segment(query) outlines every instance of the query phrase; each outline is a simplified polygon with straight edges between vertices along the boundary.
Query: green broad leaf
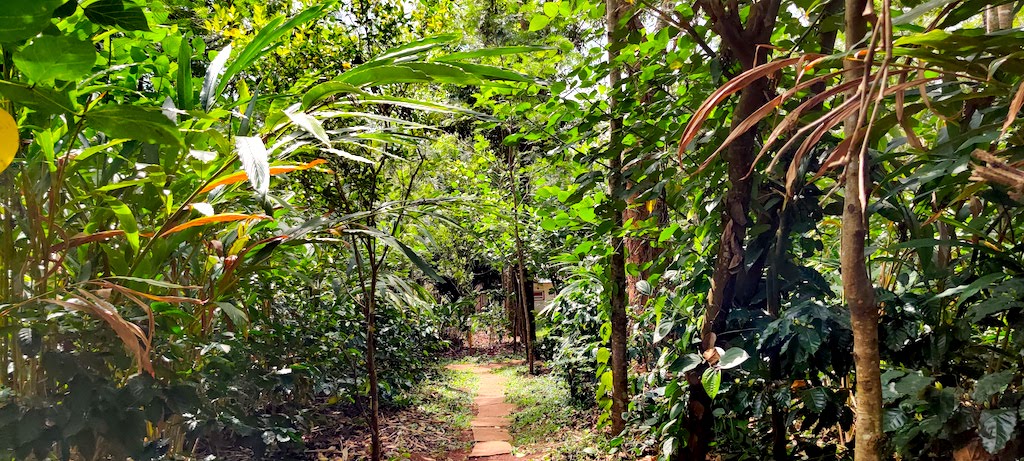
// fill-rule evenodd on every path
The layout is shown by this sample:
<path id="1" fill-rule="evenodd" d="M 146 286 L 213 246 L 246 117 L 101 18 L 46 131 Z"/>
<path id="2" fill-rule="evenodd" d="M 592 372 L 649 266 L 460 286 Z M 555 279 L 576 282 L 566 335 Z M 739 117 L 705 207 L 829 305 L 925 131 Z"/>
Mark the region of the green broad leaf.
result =
<path id="1" fill-rule="evenodd" d="M 892 24 L 897 26 L 911 23 L 918 18 L 926 13 L 942 8 L 957 0 L 931 0 L 922 3 L 916 6 L 909 11 L 892 19 Z"/>
<path id="2" fill-rule="evenodd" d="M 73 165 L 77 165 L 81 162 L 91 157 L 96 154 L 125 143 L 127 141 L 123 139 L 116 139 L 102 144 L 94 145 L 79 152 L 71 160 Z"/>
<path id="3" fill-rule="evenodd" d="M 153 182 L 152 177 L 146 177 L 144 178 L 122 181 L 104 185 L 95 189 L 96 192 L 109 192 L 109 191 L 132 187 Z"/>
<path id="4" fill-rule="evenodd" d="M 933 299 L 938 299 L 954 295 L 959 295 L 956 305 L 958 307 L 966 301 L 972 296 L 981 290 L 989 287 L 994 282 L 1006 277 L 1005 273 L 992 273 L 980 277 L 972 283 L 948 289 L 936 295 Z"/>
<path id="5" fill-rule="evenodd" d="M 883 415 L 883 432 L 894 432 L 904 426 L 908 420 L 907 414 L 903 411 L 897 408 L 889 408 L 884 410 Z"/>
<path id="6" fill-rule="evenodd" d="M 294 124 L 314 137 L 325 145 L 329 147 L 331 143 L 325 128 L 319 120 L 312 116 L 303 112 L 298 112 L 289 110 L 285 112 L 287 116 Z"/>
<path id="7" fill-rule="evenodd" d="M 122 276 L 111 276 L 103 278 L 105 279 L 122 280 L 141 283 L 156 287 L 179 290 L 182 289 L 200 288 L 193 286 L 186 286 L 169 282 L 145 278 L 140 277 Z"/>
<path id="8" fill-rule="evenodd" d="M 545 15 L 535 14 L 531 19 L 529 23 L 529 31 L 532 32 L 540 30 L 547 26 L 551 19 L 551 18 Z"/>
<path id="9" fill-rule="evenodd" d="M 676 437 L 669 437 L 663 442 L 662 447 L 662 456 L 666 459 L 670 459 L 676 450 Z"/>
<path id="10" fill-rule="evenodd" d="M 307 109 L 319 102 L 332 96 L 340 94 L 354 94 L 363 95 L 368 94 L 352 84 L 336 80 L 332 80 L 315 86 L 304 94 L 302 100 L 302 108 Z"/>
<path id="11" fill-rule="evenodd" d="M 679 228 L 678 224 L 673 223 L 661 231 L 658 238 L 658 243 L 664 242 L 672 238 L 675 232 Z"/>
<path id="12" fill-rule="evenodd" d="M 596 356 L 596 362 L 599 364 L 607 364 L 610 358 L 610 349 L 603 347 L 597 349 Z"/>
<path id="13" fill-rule="evenodd" d="M 397 59 L 413 56 L 432 50 L 446 44 L 448 44 L 460 39 L 462 35 L 455 33 L 449 33 L 428 37 L 405 44 L 394 47 L 386 51 L 367 64 L 378 63 L 390 63 Z"/>
<path id="14" fill-rule="evenodd" d="M 236 328 L 245 328 L 249 323 L 249 318 L 247 313 L 243 310 L 239 308 L 234 304 L 229 302 L 216 302 L 216 304 L 223 314 L 225 314 Z"/>
<path id="15" fill-rule="evenodd" d="M 996 454 L 1001 451 L 1012 437 L 1014 432 L 1017 420 L 1017 411 L 1014 409 L 996 409 L 992 410 L 982 410 L 979 422 L 979 431 L 982 441 L 982 445 L 989 454 Z"/>
<path id="16" fill-rule="evenodd" d="M 193 97 L 194 87 L 193 89 L 192 62 L 193 48 L 188 36 L 186 34 L 181 40 L 178 51 L 178 66 L 177 79 L 175 87 L 177 94 L 177 104 L 180 109 L 187 111 L 192 110 L 194 106 Z"/>
<path id="17" fill-rule="evenodd" d="M 401 107 L 429 112 L 448 113 L 455 113 L 473 116 L 479 119 L 488 120 L 497 120 L 486 114 L 462 107 L 428 101 L 396 97 L 378 97 L 372 99 L 368 98 L 360 101 L 366 104 L 393 105 Z"/>
<path id="18" fill-rule="evenodd" d="M 552 50 L 552 47 L 540 46 L 509 46 L 507 47 L 501 47 L 487 48 L 476 50 L 452 53 L 442 56 L 436 58 L 435 61 L 458 61 L 488 57 L 492 57 L 536 52 Z"/>
<path id="19" fill-rule="evenodd" d="M 749 358 L 749 354 L 741 348 L 734 347 L 731 348 L 721 355 L 718 367 L 722 369 L 730 369 L 740 365 Z"/>
<path id="20" fill-rule="evenodd" d="M 84 118 L 92 128 L 106 133 L 108 137 L 115 138 L 131 139 L 153 144 L 158 144 L 182 147 L 183 143 L 177 126 L 166 117 L 159 108 L 151 108 L 126 104 L 108 104 L 89 111 Z"/>
<path id="21" fill-rule="evenodd" d="M 234 139 L 239 159 L 243 169 L 246 173 L 253 188 L 259 196 L 265 196 L 269 191 L 270 175 L 269 154 L 263 141 L 260 137 L 238 136 Z"/>
<path id="22" fill-rule="evenodd" d="M 977 404 L 982 404 L 992 396 L 1002 393 L 1008 386 L 1012 380 L 1016 371 L 1011 369 L 1000 372 L 986 375 L 976 381 L 972 397 Z"/>
<path id="23" fill-rule="evenodd" d="M 328 152 L 336 155 L 345 159 L 368 164 L 372 165 L 376 163 L 372 160 L 361 156 L 337 149 L 331 148 L 323 149 Z"/>
<path id="24" fill-rule="evenodd" d="M 635 287 L 639 293 L 645 296 L 651 296 L 653 293 L 653 288 L 650 283 L 645 280 L 640 280 L 636 282 Z"/>
<path id="25" fill-rule="evenodd" d="M 559 3 L 549 1 L 544 3 L 543 7 L 543 11 L 546 16 L 553 18 L 557 16 L 559 12 Z"/>
<path id="26" fill-rule="evenodd" d="M 426 83 L 431 82 L 431 78 L 422 72 L 403 65 L 384 65 L 367 68 L 356 68 L 339 76 L 336 80 L 358 87 L 373 87 L 387 84 L 404 83 Z"/>
<path id="27" fill-rule="evenodd" d="M 929 386 L 934 382 L 934 378 L 925 376 L 919 371 L 912 371 L 894 383 L 894 388 L 896 392 L 903 396 L 917 396 L 925 387 Z"/>
<path id="28" fill-rule="evenodd" d="M 65 0 L 4 0 L 3 5 L 0 9 L 0 43 L 11 43 L 33 37 L 51 24 L 51 19 L 56 9 L 65 3 Z"/>
<path id="29" fill-rule="evenodd" d="M 427 76 L 432 82 L 445 83 L 467 86 L 478 85 L 482 82 L 478 77 L 467 72 L 455 66 L 449 64 L 434 62 L 412 62 L 401 64 L 404 66 L 420 72 Z"/>
<path id="30" fill-rule="evenodd" d="M 70 96 L 66 93 L 39 86 L 30 87 L 22 84 L 9 82 L 0 80 L 0 93 L 4 96 L 17 104 L 24 106 L 44 114 L 60 114 L 77 112 L 76 105 Z"/>
<path id="31" fill-rule="evenodd" d="M 721 370 L 714 368 L 707 368 L 702 375 L 701 379 L 702 385 L 705 391 L 711 399 L 714 399 L 717 395 L 720 389 L 722 375 Z"/>
<path id="32" fill-rule="evenodd" d="M 676 359 L 668 368 L 670 372 L 677 373 L 683 373 L 688 372 L 694 369 L 702 363 L 702 358 L 697 354 L 688 354 Z"/>
<path id="33" fill-rule="evenodd" d="M 119 200 L 112 198 L 108 198 L 106 202 L 117 218 L 120 223 L 120 229 L 124 231 L 127 239 L 133 251 L 137 253 L 140 247 L 140 236 L 138 226 L 134 215 L 129 207 L 124 203 Z"/>
<path id="34" fill-rule="evenodd" d="M 465 71 L 477 76 L 484 80 L 508 81 L 527 82 L 537 82 L 536 78 L 523 74 L 492 66 L 477 64 L 458 62 L 449 62 L 454 66 L 461 68 Z"/>
<path id="35" fill-rule="evenodd" d="M 825 408 L 828 402 L 828 391 L 823 387 L 813 387 L 802 392 L 800 397 L 802 402 L 807 409 L 816 414 L 822 412 Z"/>
<path id="36" fill-rule="evenodd" d="M 669 320 L 662 320 L 658 325 L 654 333 L 653 339 L 653 343 L 657 344 L 663 339 L 671 332 L 675 325 L 673 321 Z"/>
<path id="37" fill-rule="evenodd" d="M 129 5 L 126 6 L 124 0 L 99 0 L 88 5 L 84 11 L 87 18 L 94 23 L 99 25 L 120 27 L 119 28 L 131 31 L 136 30 L 149 31 L 150 27 L 146 14 L 143 9 L 133 4 L 129 1 Z"/>
<path id="38" fill-rule="evenodd" d="M 53 14 L 53 18 L 62 19 L 70 16 L 76 12 L 78 8 L 79 0 L 68 0 L 68 1 L 56 9 Z"/>
<path id="39" fill-rule="evenodd" d="M 977 323 L 990 316 L 997 313 L 1009 310 L 1018 310 L 1024 308 L 1024 302 L 1019 301 L 1006 296 L 994 296 L 985 299 L 977 303 L 972 304 L 968 310 L 968 314 L 972 322 Z"/>
<path id="40" fill-rule="evenodd" d="M 69 36 L 41 36 L 34 39 L 26 46 L 13 55 L 14 64 L 28 77 L 33 81 L 45 84 L 53 84 L 55 80 L 74 81 L 89 74 L 96 62 L 98 55 L 94 46 L 91 42 L 78 40 Z"/>

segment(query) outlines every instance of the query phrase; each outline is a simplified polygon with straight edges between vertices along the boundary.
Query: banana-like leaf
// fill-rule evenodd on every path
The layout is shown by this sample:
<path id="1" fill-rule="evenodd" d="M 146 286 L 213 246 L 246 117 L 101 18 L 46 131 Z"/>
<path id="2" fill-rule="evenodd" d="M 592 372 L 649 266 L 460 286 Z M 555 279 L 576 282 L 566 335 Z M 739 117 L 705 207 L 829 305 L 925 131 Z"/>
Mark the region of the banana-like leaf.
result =
<path id="1" fill-rule="evenodd" d="M 228 43 L 211 62 L 208 68 L 200 94 L 200 103 L 203 109 L 209 111 L 212 106 L 212 102 L 216 99 L 216 90 L 218 87 L 228 59 L 232 51 L 232 45 Z"/>
<path id="2" fill-rule="evenodd" d="M 217 223 L 257 220 L 266 220 L 271 218 L 265 215 L 252 215 L 237 213 L 224 213 L 216 215 L 203 217 L 191 220 L 167 230 L 159 236 L 162 237 L 194 227 Z"/>
<path id="3" fill-rule="evenodd" d="M 259 196 L 265 196 L 269 190 L 270 174 L 270 169 L 268 159 L 269 154 L 261 138 L 257 137 L 252 137 L 238 136 L 235 140 L 239 158 L 243 169 L 247 174 L 251 184 Z"/>
<path id="4" fill-rule="evenodd" d="M 322 159 L 317 159 L 304 164 L 290 165 L 284 165 L 270 166 L 269 173 L 271 176 L 279 174 L 310 169 L 327 162 Z M 205 193 L 211 191 L 217 187 L 237 183 L 248 179 L 248 174 L 244 171 L 240 171 L 216 180 L 212 182 L 202 189 L 199 193 Z"/>
<path id="5" fill-rule="evenodd" d="M 556 48 L 545 46 L 509 46 L 505 47 L 498 47 L 451 53 L 443 56 L 437 57 L 435 61 L 460 61 L 479 58 L 538 52 L 551 50 Z"/>
<path id="6" fill-rule="evenodd" d="M 302 104 L 302 109 L 308 109 L 317 103 L 337 94 L 367 95 L 367 93 L 353 84 L 337 80 L 332 80 L 315 86 L 304 94 Z"/>

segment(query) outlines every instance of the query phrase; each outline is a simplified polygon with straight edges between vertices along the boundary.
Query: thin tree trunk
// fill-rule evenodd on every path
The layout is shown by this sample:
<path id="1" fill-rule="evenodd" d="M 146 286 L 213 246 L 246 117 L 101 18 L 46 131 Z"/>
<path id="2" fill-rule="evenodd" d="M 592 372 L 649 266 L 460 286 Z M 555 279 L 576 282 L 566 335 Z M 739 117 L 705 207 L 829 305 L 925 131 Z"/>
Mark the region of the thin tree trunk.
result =
<path id="1" fill-rule="evenodd" d="M 622 238 L 615 234 L 622 226 L 622 213 L 614 213 L 611 242 L 612 253 L 609 258 L 609 271 L 608 292 L 610 308 L 611 334 L 611 361 L 612 383 L 611 427 L 613 434 L 621 433 L 625 427 L 624 414 L 628 407 L 628 359 L 627 355 L 628 321 L 626 310 L 626 281 L 624 251 Z M 613 152 L 610 159 L 607 181 L 609 189 L 609 198 L 613 203 L 622 199 L 624 186 L 622 171 L 621 142 L 622 136 L 623 118 L 615 114 L 618 104 L 616 93 L 620 90 L 621 69 L 616 61 L 619 54 L 617 43 L 617 31 L 622 21 L 624 12 L 629 6 L 617 0 L 606 0 L 607 55 L 611 68 L 609 76 L 610 97 L 608 102 L 609 112 L 612 116 L 610 122 L 610 148 Z"/>
<path id="2" fill-rule="evenodd" d="M 637 266 L 639 272 L 635 274 L 626 273 L 626 285 L 628 304 L 632 309 L 643 309 L 650 297 L 641 293 L 637 287 L 638 282 L 646 280 L 650 275 L 650 270 L 642 267 L 654 261 L 661 254 L 661 249 L 654 246 L 650 237 L 630 234 L 624 237 L 624 245 L 626 249 L 626 262 Z M 663 226 L 667 221 L 667 206 L 664 198 L 660 196 L 651 202 L 645 203 L 636 201 L 636 194 L 632 194 L 627 200 L 627 206 L 623 213 L 623 221 L 625 222 L 631 219 L 635 222 L 643 222 L 654 216 L 659 227 Z"/>
<path id="3" fill-rule="evenodd" d="M 518 350 L 519 314 L 515 304 L 515 300 L 514 296 L 517 291 L 513 274 L 512 266 L 506 266 L 502 271 L 502 291 L 504 296 L 503 303 L 504 311 L 508 317 L 512 342 L 512 347 L 513 351 Z"/>
<path id="4" fill-rule="evenodd" d="M 515 249 L 517 260 L 517 281 L 516 285 L 518 293 L 518 307 L 522 317 L 522 337 L 530 375 L 535 374 L 535 355 L 532 328 L 531 314 L 527 298 L 524 242 L 521 237 L 519 218 L 519 209 L 522 201 L 518 190 L 520 182 L 516 174 L 518 152 L 510 149 L 508 158 L 509 178 L 509 184 L 513 197 L 513 234 L 515 242 Z"/>
<path id="5" fill-rule="evenodd" d="M 841 237 L 841 274 L 844 296 L 849 307 L 854 341 L 854 356 L 856 375 L 855 400 L 856 404 L 855 461 L 879 461 L 882 437 L 882 398 L 880 376 L 880 358 L 878 340 L 879 313 L 875 302 L 874 291 L 867 269 L 865 251 L 865 242 L 868 235 L 866 206 L 865 205 L 869 180 L 867 158 L 861 158 L 860 140 L 855 139 L 849 152 L 845 173 L 845 190 Z M 868 0 L 845 0 L 846 49 L 851 50 L 867 33 L 867 22 L 864 14 Z M 861 114 L 853 114 L 846 122 L 844 129 L 846 136 L 861 137 L 860 122 Z M 851 78 L 858 79 L 863 76 L 865 64 L 847 59 L 844 63 Z"/>
<path id="6" fill-rule="evenodd" d="M 375 295 L 378 275 L 376 269 L 371 269 L 369 292 L 365 294 L 365 316 L 367 324 L 367 351 L 366 355 L 370 393 L 370 420 L 371 442 L 371 456 L 374 461 L 382 460 L 382 445 L 380 437 L 379 416 L 379 385 L 375 361 L 376 343 L 376 331 L 375 318 L 376 302 Z"/>

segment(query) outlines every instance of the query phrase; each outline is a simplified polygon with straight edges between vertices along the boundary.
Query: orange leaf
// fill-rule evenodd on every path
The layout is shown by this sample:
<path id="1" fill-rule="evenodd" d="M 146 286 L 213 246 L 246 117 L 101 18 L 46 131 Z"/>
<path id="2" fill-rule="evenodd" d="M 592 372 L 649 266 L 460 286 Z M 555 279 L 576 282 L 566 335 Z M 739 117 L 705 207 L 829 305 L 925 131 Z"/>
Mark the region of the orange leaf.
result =
<path id="1" fill-rule="evenodd" d="M 124 235 L 126 233 L 122 230 L 110 230 L 87 235 L 83 234 L 76 235 L 65 241 L 59 243 L 52 248 L 53 251 L 61 251 L 97 241 L 104 241 L 116 236 Z"/>
<path id="2" fill-rule="evenodd" d="M 1001 137 L 1004 137 L 1010 127 L 1016 119 L 1019 112 L 1024 104 L 1024 82 L 1022 82 L 1015 93 L 1013 98 L 1012 98 L 1007 117 L 1001 129 Z"/>
<path id="3" fill-rule="evenodd" d="M 155 301 L 171 303 L 187 303 L 199 305 L 204 304 L 204 301 L 189 297 L 162 295 L 156 295 L 138 291 L 125 287 L 105 281 L 100 281 L 98 285 L 116 290 L 125 294 L 129 294 L 143 297 Z"/>
<path id="4" fill-rule="evenodd" d="M 206 193 L 222 185 L 232 184 L 248 180 L 247 172 L 240 171 L 223 177 L 209 184 L 200 191 L 200 193 Z M 273 175 L 296 171 L 306 170 L 317 166 L 327 162 L 323 159 L 317 159 L 307 163 L 296 165 L 288 165 L 274 166 L 270 167 L 270 174 Z"/>
<path id="5" fill-rule="evenodd" d="M 190 228 L 214 223 L 229 222 L 252 220 L 259 220 L 272 219 L 268 216 L 264 215 L 249 215 L 237 213 L 226 213 L 194 219 L 174 227 L 166 231 L 159 236 L 163 237 Z"/>
<path id="6" fill-rule="evenodd" d="M 802 56 L 794 57 L 769 62 L 746 71 L 731 80 L 711 94 L 696 110 L 685 128 L 680 140 L 677 155 L 679 163 L 683 165 L 683 155 L 689 145 L 697 136 L 702 126 L 716 107 L 729 96 L 741 90 L 756 81 L 791 65 L 800 65 L 809 59 L 813 59 L 823 56 L 818 54 L 810 54 Z"/>

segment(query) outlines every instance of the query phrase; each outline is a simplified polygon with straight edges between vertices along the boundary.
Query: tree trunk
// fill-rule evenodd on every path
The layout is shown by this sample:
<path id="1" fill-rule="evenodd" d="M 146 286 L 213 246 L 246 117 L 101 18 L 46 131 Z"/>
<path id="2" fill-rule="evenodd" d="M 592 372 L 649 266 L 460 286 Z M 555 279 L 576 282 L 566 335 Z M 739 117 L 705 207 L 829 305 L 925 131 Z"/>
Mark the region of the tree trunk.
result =
<path id="1" fill-rule="evenodd" d="M 755 154 L 755 141 L 758 130 L 756 126 L 738 138 L 727 150 L 728 174 L 730 187 L 723 202 L 722 232 L 701 333 L 701 344 L 702 352 L 715 347 L 718 340 L 717 335 L 723 331 L 729 312 L 733 307 L 737 292 L 748 292 L 746 285 L 757 283 L 761 277 L 761 263 L 752 268 L 751 273 L 747 274 L 744 266 L 746 233 L 749 222 L 748 214 L 752 195 L 753 175 L 749 174 Z M 696 461 L 706 459 L 712 437 L 714 422 L 711 406 L 712 400 L 705 392 L 699 378 L 701 370 L 687 376 L 690 383 L 689 422 L 688 427 L 690 434 L 684 459 Z M 765 80 L 758 80 L 743 90 L 733 116 L 733 127 L 739 124 L 765 103 Z"/>
<path id="2" fill-rule="evenodd" d="M 637 266 L 638 273 L 626 273 L 627 303 L 634 312 L 642 310 L 651 297 L 639 291 L 637 287 L 638 282 L 647 280 L 650 275 L 650 269 L 643 269 L 644 265 L 655 261 L 663 250 L 654 246 L 650 233 L 640 234 L 629 232 L 624 237 L 624 245 L 626 249 L 626 263 Z M 668 210 L 664 190 L 653 200 L 646 202 L 638 202 L 639 191 L 634 190 L 638 185 L 627 180 L 627 192 L 628 196 L 625 210 L 623 212 L 623 221 L 637 223 L 646 221 L 653 217 L 658 228 L 664 227 L 668 221 Z M 660 88 L 651 84 L 639 102 L 642 106 L 648 107 Z M 630 34 L 640 31 L 644 26 L 637 14 L 625 24 Z M 626 162 L 635 161 L 632 154 L 635 148 L 626 151 L 623 156 Z M 662 17 L 657 26 L 659 31 L 669 25 Z M 667 0 L 660 0 L 661 7 L 670 7 Z M 629 74 L 631 78 L 636 70 L 631 68 Z"/>
<path id="3" fill-rule="evenodd" d="M 513 270 L 511 266 L 506 266 L 502 271 L 502 281 L 503 305 L 505 314 L 509 321 L 512 344 L 513 351 L 517 350 L 517 346 L 519 326 L 519 315 L 516 307 L 515 294 L 517 291 Z"/>
<path id="4" fill-rule="evenodd" d="M 518 305 L 519 312 L 522 316 L 521 323 L 521 329 L 526 358 L 530 375 L 535 374 L 535 353 L 532 329 L 533 323 L 529 306 L 528 295 L 532 298 L 532 291 L 527 293 L 527 278 L 525 264 L 525 251 L 519 223 L 519 211 L 522 201 L 519 192 L 520 181 L 517 173 L 518 151 L 510 148 L 507 157 L 509 184 L 513 197 L 512 223 L 517 263 L 516 282 Z"/>
<path id="5" fill-rule="evenodd" d="M 370 280 L 370 290 L 364 294 L 364 313 L 367 325 L 366 352 L 366 361 L 370 390 L 370 421 L 371 443 L 371 460 L 376 461 L 382 460 L 382 446 L 380 437 L 379 418 L 379 386 L 375 360 L 376 337 L 375 314 L 376 302 L 375 295 L 378 275 L 376 269 L 371 269 Z"/>
<path id="6" fill-rule="evenodd" d="M 752 171 L 759 128 L 755 125 L 733 142 L 724 154 L 728 165 L 729 188 L 724 199 L 721 219 L 722 231 L 701 333 L 701 352 L 713 349 L 719 341 L 718 334 L 723 332 L 730 311 L 737 303 L 738 298 L 743 304 L 754 293 L 761 280 L 765 257 L 759 258 L 748 270 L 745 264 L 745 242 L 754 183 Z M 752 4 L 744 23 L 734 5 L 719 1 L 702 1 L 698 3 L 709 16 L 714 30 L 721 38 L 729 53 L 739 60 L 744 69 L 749 69 L 766 62 L 765 48 L 759 46 L 769 44 L 781 3 L 777 0 L 762 0 Z M 689 435 L 686 448 L 678 458 L 695 461 L 704 461 L 707 457 L 713 435 L 714 419 L 711 406 L 712 402 L 699 381 L 704 366 L 687 374 L 690 390 L 687 424 Z M 768 81 L 762 78 L 743 88 L 732 116 L 731 126 L 733 130 L 768 100 Z M 771 221 L 770 217 L 762 216 L 758 219 Z"/>
<path id="7" fill-rule="evenodd" d="M 1002 4 L 1004 5 L 990 6 L 985 8 L 983 18 L 986 31 L 990 33 L 1000 30 L 1008 29 L 1013 27 L 1013 4 Z"/>
<path id="8" fill-rule="evenodd" d="M 855 400 L 856 404 L 855 461 L 879 461 L 882 432 L 882 401 L 878 336 L 879 313 L 875 302 L 874 291 L 866 266 L 865 243 L 868 234 L 866 204 L 869 193 L 867 156 L 861 157 L 861 139 L 855 139 L 851 146 L 845 171 L 845 190 L 841 237 L 841 274 L 844 296 L 849 307 L 854 341 L 854 356 L 856 376 Z M 864 13 L 868 0 L 845 0 L 846 48 L 851 49 L 867 34 L 867 24 Z M 857 113 L 846 120 L 844 130 L 846 136 L 861 137 L 860 122 L 861 114 Z M 865 64 L 847 59 L 844 63 L 848 70 L 849 78 L 860 79 L 865 71 Z"/>
<path id="9" fill-rule="evenodd" d="M 627 354 L 628 322 L 626 311 L 626 281 L 624 251 L 622 238 L 615 234 L 622 226 L 622 213 L 615 212 L 613 218 L 613 224 L 610 245 L 613 251 L 608 260 L 609 268 L 608 292 L 610 309 L 611 333 L 611 364 L 612 382 L 611 429 L 614 434 L 621 433 L 625 427 L 624 414 L 628 407 L 628 358 Z M 610 200 L 614 203 L 622 199 L 624 186 L 623 182 L 621 148 L 623 120 L 616 112 L 618 103 L 616 94 L 620 89 L 621 70 L 616 62 L 619 52 L 617 44 L 617 32 L 628 5 L 616 0 L 606 0 L 607 55 L 611 68 L 609 79 L 610 95 L 608 104 L 611 115 L 609 148 L 613 151 L 609 161 L 609 170 L 607 179 Z"/>
<path id="10" fill-rule="evenodd" d="M 626 251 L 626 262 L 637 266 L 639 273 L 626 275 L 626 287 L 629 307 L 642 311 L 650 297 L 640 292 L 637 287 L 638 282 L 646 280 L 650 275 L 650 269 L 643 269 L 644 265 L 653 262 L 661 254 L 661 249 L 654 246 L 651 237 L 629 234 L 623 238 Z M 654 217 L 660 228 L 667 222 L 667 206 L 664 198 L 660 196 L 651 202 L 636 202 L 636 194 L 632 194 L 627 201 L 627 207 L 623 214 L 623 222 L 632 219 L 634 223 L 645 221 Z"/>

